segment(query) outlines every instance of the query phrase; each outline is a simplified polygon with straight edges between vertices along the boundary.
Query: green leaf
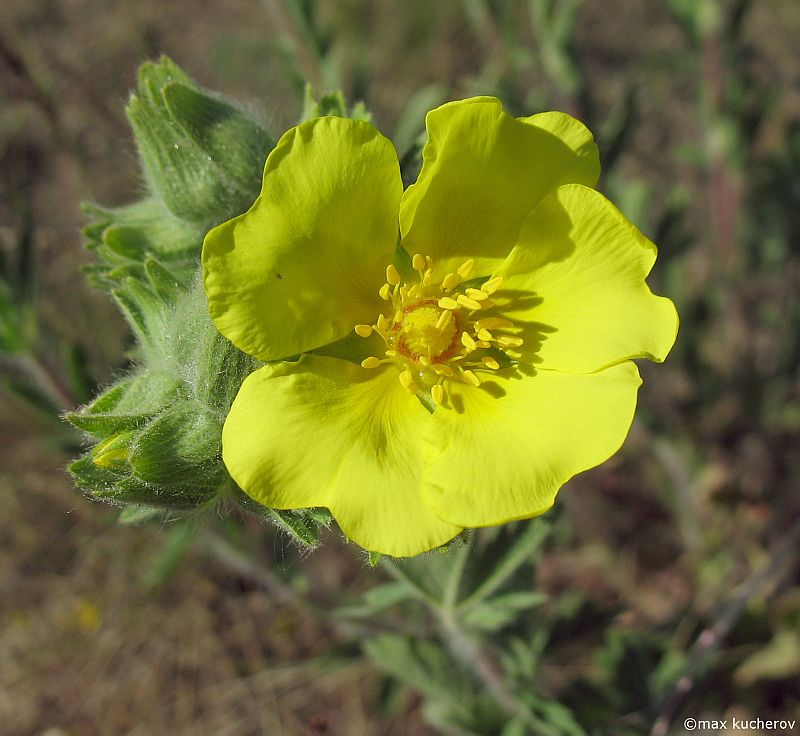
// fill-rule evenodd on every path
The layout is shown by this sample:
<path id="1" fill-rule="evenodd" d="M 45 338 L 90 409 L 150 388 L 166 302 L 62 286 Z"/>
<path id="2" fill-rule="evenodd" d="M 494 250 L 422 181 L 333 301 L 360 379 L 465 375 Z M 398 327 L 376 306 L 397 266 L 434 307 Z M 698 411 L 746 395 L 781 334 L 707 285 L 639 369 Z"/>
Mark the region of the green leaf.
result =
<path id="1" fill-rule="evenodd" d="M 545 602 L 548 598 L 545 594 L 534 591 L 517 591 L 485 600 L 467 609 L 464 620 L 467 625 L 486 631 L 495 632 L 516 621 L 522 611 L 538 606 Z"/>
<path id="2" fill-rule="evenodd" d="M 414 597 L 413 592 L 404 582 L 390 582 L 369 589 L 364 595 L 361 604 L 337 609 L 336 614 L 345 617 L 368 618 Z"/>
<path id="3" fill-rule="evenodd" d="M 449 657 L 441 646 L 431 641 L 421 640 L 390 634 L 382 634 L 367 640 L 363 645 L 366 654 L 380 668 L 389 672 L 399 680 L 423 693 L 428 697 L 440 700 L 459 708 L 465 708 L 473 696 L 473 689 L 469 677 L 456 662 Z"/>
<path id="4" fill-rule="evenodd" d="M 536 559 L 536 552 L 549 534 L 551 526 L 540 518 L 532 521 L 520 523 L 515 527 L 507 526 L 499 529 L 496 538 L 483 549 L 475 551 L 475 563 L 471 567 L 471 592 L 459 603 L 459 608 L 465 608 L 475 604 L 491 595 L 507 582 L 526 563 L 533 565 Z"/>
<path id="5" fill-rule="evenodd" d="M 144 587 L 149 590 L 157 588 L 165 584 L 178 569 L 185 559 L 197 535 L 197 528 L 189 523 L 184 522 L 173 525 L 166 534 L 166 543 L 151 562 L 143 580 Z"/>
<path id="6" fill-rule="evenodd" d="M 734 673 L 735 681 L 745 688 L 751 688 L 759 682 L 792 678 L 797 676 L 800 671 L 800 635 L 796 629 L 785 627 L 778 629 L 769 644 L 759 649 L 745 659 L 737 668 Z"/>

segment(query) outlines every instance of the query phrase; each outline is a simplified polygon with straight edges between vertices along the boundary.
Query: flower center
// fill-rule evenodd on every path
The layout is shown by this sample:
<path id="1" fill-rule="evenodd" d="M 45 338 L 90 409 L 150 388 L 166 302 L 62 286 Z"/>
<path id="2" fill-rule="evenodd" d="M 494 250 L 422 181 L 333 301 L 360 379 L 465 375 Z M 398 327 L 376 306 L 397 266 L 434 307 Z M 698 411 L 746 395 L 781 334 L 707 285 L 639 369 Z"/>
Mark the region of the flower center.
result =
<path id="1" fill-rule="evenodd" d="M 405 309 L 402 319 L 394 325 L 393 330 L 397 338 L 396 343 L 398 351 L 413 361 L 419 362 L 420 358 L 425 357 L 432 361 L 441 362 L 443 357 L 457 347 L 457 326 L 455 320 L 449 318 L 449 312 L 441 308 L 432 300 L 411 305 Z"/>
<path id="2" fill-rule="evenodd" d="M 521 337 L 501 331 L 516 327 L 514 323 L 495 314 L 495 305 L 489 297 L 501 287 L 502 277 L 490 278 L 477 288 L 461 288 L 461 283 L 468 279 L 474 264 L 472 258 L 466 261 L 454 272 L 448 273 L 438 285 L 433 279 L 433 260 L 418 253 L 411 261 L 419 279 L 411 283 L 402 282 L 402 277 L 393 264 L 386 268 L 386 282 L 379 291 L 380 297 L 388 303 L 386 313 L 379 314 L 374 325 L 358 324 L 354 331 L 363 338 L 375 333 L 383 339 L 385 346 L 384 357 L 370 356 L 360 364 L 368 370 L 391 362 L 398 371 L 400 384 L 413 394 L 428 393 L 435 404 L 440 405 L 445 401 L 448 381 L 457 381 L 479 386 L 482 372 L 499 370 L 501 361 L 516 359 L 514 352 L 524 343 Z"/>

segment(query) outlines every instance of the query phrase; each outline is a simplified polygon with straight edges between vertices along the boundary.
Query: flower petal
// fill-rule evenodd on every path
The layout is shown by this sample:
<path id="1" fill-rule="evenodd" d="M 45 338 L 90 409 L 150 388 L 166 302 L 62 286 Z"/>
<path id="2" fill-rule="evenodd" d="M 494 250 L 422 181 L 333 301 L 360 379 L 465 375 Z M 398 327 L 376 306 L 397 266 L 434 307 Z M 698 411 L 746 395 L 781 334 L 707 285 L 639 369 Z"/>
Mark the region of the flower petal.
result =
<path id="1" fill-rule="evenodd" d="M 429 139 L 423 151 L 424 163 L 417 182 L 408 188 L 403 197 L 400 220 L 404 246 L 409 253 L 423 253 L 445 263 L 440 265 L 442 271 L 454 271 L 467 257 L 476 259 L 474 275 L 488 275 L 511 250 L 524 219 L 546 193 L 560 184 L 571 182 L 594 185 L 599 174 L 598 153 L 590 132 L 578 121 L 562 113 L 549 113 L 516 119 L 504 112 L 499 100 L 488 96 L 446 104 L 428 113 L 426 123 Z"/>
<path id="2" fill-rule="evenodd" d="M 479 388 L 455 384 L 450 391 L 451 408 L 435 410 L 427 437 L 426 464 L 423 476 L 423 498 L 443 520 L 467 527 L 479 527 L 539 515 L 551 507 L 558 490 L 571 476 L 604 462 L 619 449 L 632 423 L 638 388 L 641 382 L 635 364 L 628 362 L 591 375 L 574 375 L 526 368 L 531 374 L 496 375 Z"/>
<path id="3" fill-rule="evenodd" d="M 592 372 L 632 358 L 647 358 L 660 362 L 664 360 L 676 338 L 679 317 L 670 299 L 654 295 L 644 281 L 656 259 L 656 247 L 640 232 L 606 199 L 597 191 L 570 183 L 549 194 L 524 223 L 518 244 L 496 273 L 504 278 L 502 290 L 494 296 L 503 315 L 524 325 L 520 333 L 526 344 L 519 354 L 524 361 L 533 362 L 543 368 L 575 373 Z"/>
<path id="4" fill-rule="evenodd" d="M 394 369 L 371 371 L 339 359 L 306 355 L 297 363 L 273 364 L 257 370 L 244 381 L 222 430 L 223 459 L 232 477 L 247 494 L 266 506 L 283 509 L 323 506 L 329 508 L 346 536 L 368 550 L 396 556 L 411 556 L 436 547 L 456 536 L 462 529 L 439 519 L 423 504 L 419 491 L 424 426 L 431 417 L 418 401 L 400 386 Z"/>
<path id="5" fill-rule="evenodd" d="M 393 144 L 366 122 L 324 116 L 288 130 L 266 160 L 262 193 L 248 212 L 208 232 L 203 249 L 204 280 L 211 315 L 220 331 L 242 350 L 265 361 L 294 355 L 329 343 L 346 335 L 356 323 L 373 321 L 382 304 L 376 293 L 384 280 L 384 268 L 393 260 L 397 239 L 397 213 L 403 189 Z"/>

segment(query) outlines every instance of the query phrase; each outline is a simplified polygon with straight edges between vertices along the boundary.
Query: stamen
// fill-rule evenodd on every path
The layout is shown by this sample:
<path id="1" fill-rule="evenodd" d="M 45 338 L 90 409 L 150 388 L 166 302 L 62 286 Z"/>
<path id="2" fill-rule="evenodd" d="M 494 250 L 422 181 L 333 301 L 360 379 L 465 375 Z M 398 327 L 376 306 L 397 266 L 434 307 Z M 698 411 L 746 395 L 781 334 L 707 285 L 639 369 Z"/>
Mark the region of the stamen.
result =
<path id="1" fill-rule="evenodd" d="M 465 293 L 468 297 L 477 301 L 483 301 L 489 298 L 489 294 L 481 290 L 472 288 L 467 288 Z"/>
<path id="2" fill-rule="evenodd" d="M 463 279 L 467 279 L 474 265 L 474 259 L 467 259 L 462 265 L 458 267 L 457 272 Z"/>
<path id="3" fill-rule="evenodd" d="M 524 342 L 522 338 L 511 336 L 502 335 L 495 340 L 501 345 L 505 347 L 517 347 L 521 346 Z"/>
<path id="4" fill-rule="evenodd" d="M 481 290 L 490 295 L 499 289 L 503 281 L 503 276 L 498 276 L 488 280 L 481 286 Z"/>
<path id="5" fill-rule="evenodd" d="M 399 381 L 402 386 L 407 390 L 412 393 L 417 393 L 419 389 L 414 382 L 411 372 L 409 370 L 405 370 L 399 374 Z"/>
<path id="6" fill-rule="evenodd" d="M 457 303 L 469 309 L 474 310 L 480 310 L 482 305 L 478 302 L 460 293 L 456 299 Z"/>
<path id="7" fill-rule="evenodd" d="M 412 265 L 413 269 L 419 272 L 425 271 L 427 267 L 427 263 L 424 255 L 418 253 L 413 256 L 412 261 Z"/>
<path id="8" fill-rule="evenodd" d="M 461 341 L 465 348 L 470 352 L 475 350 L 477 346 L 475 342 L 471 336 L 467 332 L 463 332 L 461 336 Z"/>
<path id="9" fill-rule="evenodd" d="M 464 381 L 476 387 L 480 386 L 481 382 L 477 375 L 470 370 L 466 369 L 461 371 L 461 376 Z"/>
<path id="10" fill-rule="evenodd" d="M 457 286 L 461 281 L 461 277 L 456 273 L 451 272 L 446 275 L 442 282 L 442 288 L 446 290 L 451 290 Z"/>
<path id="11" fill-rule="evenodd" d="M 383 339 L 385 352 L 365 357 L 360 363 L 364 369 L 375 369 L 390 363 L 397 371 L 399 383 L 412 394 L 428 393 L 436 407 L 447 403 L 448 380 L 458 380 L 475 387 L 481 386 L 481 371 L 502 369 L 498 351 L 519 348 L 524 340 L 515 334 L 499 334 L 495 331 L 516 327 L 515 322 L 499 317 L 476 318 L 476 312 L 494 307 L 490 296 L 502 286 L 503 277 L 487 278 L 479 288 L 472 288 L 468 281 L 475 266 L 475 259 L 467 259 L 454 271 L 446 274 L 438 285 L 434 279 L 433 259 L 421 253 L 415 253 L 411 258 L 411 266 L 418 276 L 406 281 L 394 263 L 386 266 L 386 282 L 377 293 L 388 305 L 377 316 L 375 324 L 356 324 L 353 329 L 358 336 L 366 338 L 375 333 Z"/>
<path id="12" fill-rule="evenodd" d="M 489 330 L 494 329 L 508 328 L 513 326 L 513 323 L 507 320 L 493 317 L 481 319 L 475 322 L 475 327 L 478 329 L 485 329 Z"/>

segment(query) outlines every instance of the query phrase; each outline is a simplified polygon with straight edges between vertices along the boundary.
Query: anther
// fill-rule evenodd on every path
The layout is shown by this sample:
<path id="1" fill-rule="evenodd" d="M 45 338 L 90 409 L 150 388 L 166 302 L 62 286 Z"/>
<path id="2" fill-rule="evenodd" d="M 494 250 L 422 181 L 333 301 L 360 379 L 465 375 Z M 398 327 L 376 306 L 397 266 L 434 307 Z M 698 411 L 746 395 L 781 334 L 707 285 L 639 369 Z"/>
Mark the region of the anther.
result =
<path id="1" fill-rule="evenodd" d="M 461 370 L 461 376 L 464 381 L 476 387 L 480 386 L 481 382 L 477 375 L 470 370 Z"/>
<path id="2" fill-rule="evenodd" d="M 484 328 L 479 328 L 476 333 L 478 338 L 483 341 L 489 341 L 493 339 L 491 332 Z"/>
<path id="3" fill-rule="evenodd" d="M 379 333 L 385 333 L 389 326 L 388 320 L 386 318 L 383 314 L 379 314 L 375 327 Z"/>
<path id="4" fill-rule="evenodd" d="M 468 297 L 473 299 L 477 301 L 483 301 L 488 299 L 489 294 L 481 290 L 472 288 L 466 288 L 465 293 Z"/>
<path id="5" fill-rule="evenodd" d="M 495 340 L 501 345 L 505 347 L 519 347 L 524 343 L 523 339 L 518 337 L 502 335 Z"/>
<path id="6" fill-rule="evenodd" d="M 466 279 L 469 275 L 474 265 L 474 259 L 467 259 L 462 265 L 458 267 L 457 272 L 462 278 L 462 279 Z"/>
<path id="7" fill-rule="evenodd" d="M 427 263 L 424 255 L 418 253 L 413 256 L 412 261 L 412 265 L 413 269 L 419 272 L 423 272 L 427 267 Z"/>
<path id="8" fill-rule="evenodd" d="M 440 308 L 449 310 L 453 310 L 457 309 L 459 305 L 457 301 L 449 297 L 443 297 L 438 300 L 437 304 Z"/>
<path id="9" fill-rule="evenodd" d="M 361 324 L 357 324 L 354 329 L 357 335 L 365 338 L 370 336 L 372 332 L 373 328 L 371 325 Z"/>
<path id="10" fill-rule="evenodd" d="M 507 320 L 493 317 L 489 317 L 475 321 L 475 327 L 478 329 L 486 329 L 488 330 L 512 327 L 513 323 Z"/>
<path id="11" fill-rule="evenodd" d="M 477 347 L 475 342 L 471 336 L 467 332 L 463 332 L 461 336 L 461 341 L 465 348 L 469 351 L 474 351 Z"/>
<path id="12" fill-rule="evenodd" d="M 481 304 L 477 301 L 466 296 L 461 294 L 456 299 L 457 303 L 464 307 L 472 310 L 476 310 L 481 309 Z"/>
<path id="13" fill-rule="evenodd" d="M 391 286 L 387 282 L 379 289 L 379 296 L 384 300 L 389 300 Z"/>
<path id="14" fill-rule="evenodd" d="M 440 331 L 444 331 L 449 325 L 452 319 L 452 315 L 450 311 L 444 310 L 440 315 L 437 321 L 436 325 L 436 329 Z"/>
<path id="15" fill-rule="evenodd" d="M 404 388 L 412 393 L 417 393 L 418 388 L 414 382 L 411 372 L 409 370 L 405 370 L 399 374 L 399 382 Z"/>
<path id="16" fill-rule="evenodd" d="M 433 401 L 436 405 L 441 405 L 444 400 L 444 387 L 440 384 L 435 384 L 431 389 L 431 397 Z"/>
<path id="17" fill-rule="evenodd" d="M 370 356 L 361 361 L 361 366 L 366 369 L 372 369 L 376 368 L 381 364 L 381 360 L 374 356 Z"/>
<path id="18" fill-rule="evenodd" d="M 483 356 L 482 361 L 485 366 L 493 370 L 498 370 L 500 367 L 499 363 L 493 358 L 489 356 Z"/>
<path id="19" fill-rule="evenodd" d="M 403 319 L 403 314 L 402 310 L 397 310 L 394 315 L 394 322 L 397 323 L 401 322 Z"/>
<path id="20" fill-rule="evenodd" d="M 442 288 L 446 290 L 450 290 L 456 287 L 461 281 L 461 277 L 456 273 L 452 272 L 447 274 L 444 278 L 442 282 Z"/>
<path id="21" fill-rule="evenodd" d="M 398 285 L 401 281 L 401 277 L 396 267 L 391 263 L 386 269 L 386 279 L 389 284 L 394 285 Z"/>
<path id="22" fill-rule="evenodd" d="M 499 289 L 503 281 L 503 276 L 498 276 L 488 280 L 481 286 L 481 290 L 490 295 Z"/>

